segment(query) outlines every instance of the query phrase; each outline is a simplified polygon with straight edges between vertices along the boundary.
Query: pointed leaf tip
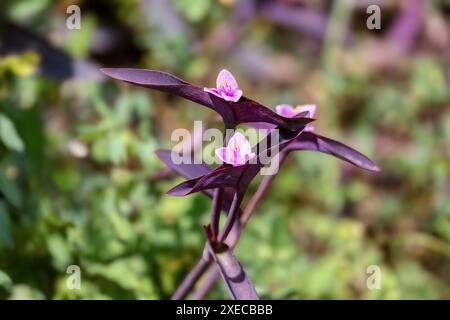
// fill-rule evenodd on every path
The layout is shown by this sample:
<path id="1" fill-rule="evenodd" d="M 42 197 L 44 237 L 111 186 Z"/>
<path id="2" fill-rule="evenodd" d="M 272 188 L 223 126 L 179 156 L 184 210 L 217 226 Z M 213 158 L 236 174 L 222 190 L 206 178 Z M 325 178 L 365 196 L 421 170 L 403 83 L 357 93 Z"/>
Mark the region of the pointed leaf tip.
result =
<path id="1" fill-rule="evenodd" d="M 350 163 L 363 169 L 375 172 L 379 172 L 382 170 L 375 163 L 363 154 L 356 150 L 338 141 L 309 132 L 304 132 L 293 142 L 289 145 L 288 150 L 292 151 L 295 150 L 303 150 L 316 151 L 332 155 Z"/>

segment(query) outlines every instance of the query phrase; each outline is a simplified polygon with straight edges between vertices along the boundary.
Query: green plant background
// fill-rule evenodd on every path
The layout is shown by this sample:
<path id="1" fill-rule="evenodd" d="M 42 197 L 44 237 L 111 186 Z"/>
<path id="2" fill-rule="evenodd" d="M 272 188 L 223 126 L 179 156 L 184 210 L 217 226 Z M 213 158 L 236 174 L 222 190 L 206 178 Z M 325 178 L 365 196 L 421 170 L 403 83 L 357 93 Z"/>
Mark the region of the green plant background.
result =
<path id="1" fill-rule="evenodd" d="M 251 20 L 232 49 L 222 50 L 220 28 L 229 21 L 236 1 L 178 0 L 169 2 L 178 21 L 160 20 L 140 8 L 138 1 L 99 1 L 99 8 L 78 0 L 82 8 L 82 29 L 70 31 L 65 28 L 67 1 L 33 0 L 3 0 L 3 17 L 39 34 L 78 61 L 93 61 L 100 66 L 130 66 L 164 70 L 200 85 L 212 85 L 220 68 L 232 70 L 246 94 L 272 107 L 279 103 L 317 103 L 317 131 L 361 150 L 381 166 L 382 174 L 367 173 L 322 154 L 304 152 L 290 156 L 244 233 L 235 251 L 263 298 L 328 299 L 450 299 L 450 146 L 449 31 L 450 3 L 446 1 L 426 1 L 424 33 L 433 31 L 447 45 L 446 50 L 427 50 L 419 45 L 399 58 L 388 56 L 393 65 L 386 71 L 372 61 L 387 54 L 381 42 L 386 32 L 366 30 L 364 9 L 359 8 L 350 27 L 355 37 L 351 47 L 338 45 L 344 20 L 341 1 L 332 1 L 331 17 L 333 24 L 320 47 L 308 36 L 257 17 Z M 104 79 L 95 69 L 95 76 L 52 80 L 36 71 L 42 58 L 35 50 L 0 55 L 0 299 L 167 299 L 202 253 L 204 237 L 200 226 L 208 220 L 209 200 L 200 194 L 179 198 L 166 197 L 163 193 L 182 179 L 155 182 L 152 177 L 162 165 L 152 152 L 161 147 L 170 147 L 170 132 L 177 127 L 190 128 L 197 118 L 216 126 L 213 113 L 186 101 Z M 106 18 L 112 30 L 127 30 L 126 43 L 133 50 L 96 54 L 97 35 Z M 69 290 L 66 285 L 68 265 L 81 266 L 81 290 Z M 368 290 L 366 284 L 370 264 L 381 267 L 381 290 Z M 389 25 L 401 1 L 394 1 L 381 13 Z M 228 298 L 224 287 L 218 282 L 207 298 Z M 317 7 L 328 1 L 317 1 Z"/>

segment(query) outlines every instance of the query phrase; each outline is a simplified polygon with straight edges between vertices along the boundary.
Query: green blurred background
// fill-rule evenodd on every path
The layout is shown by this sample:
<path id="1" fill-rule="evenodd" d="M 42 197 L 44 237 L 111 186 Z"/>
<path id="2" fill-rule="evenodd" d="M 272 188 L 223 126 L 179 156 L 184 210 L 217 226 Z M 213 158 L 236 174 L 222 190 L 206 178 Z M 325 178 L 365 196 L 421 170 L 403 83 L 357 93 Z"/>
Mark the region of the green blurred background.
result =
<path id="1" fill-rule="evenodd" d="M 270 107 L 280 103 L 317 103 L 317 132 L 342 141 L 369 155 L 384 170 L 379 174 L 365 172 L 326 155 L 305 152 L 291 155 L 243 234 L 235 251 L 263 298 L 324 299 L 450 299 L 450 0 L 432 1 L 192 0 L 99 0 L 93 1 L 1 0 L 0 8 L 0 299 L 167 299 L 201 254 L 205 240 L 200 226 L 209 220 L 209 200 L 201 194 L 180 198 L 165 197 L 163 193 L 182 179 L 161 179 L 156 174 L 162 165 L 153 153 L 156 148 L 170 147 L 170 132 L 176 128 L 191 128 L 194 120 L 203 120 L 217 127 L 214 113 L 181 99 L 105 79 L 97 69 L 104 66 L 128 66 L 163 70 L 200 85 L 214 85 L 217 72 L 223 67 L 233 71 L 245 94 Z M 73 3 L 81 6 L 81 30 L 71 30 L 66 27 L 67 7 Z M 366 26 L 368 4 L 378 4 L 381 9 L 381 30 L 369 30 Z M 81 267 L 81 290 L 69 290 L 66 285 L 68 265 Z M 369 290 L 366 286 L 369 265 L 381 267 L 381 290 Z M 207 298 L 228 298 L 225 288 L 218 282 Z"/>

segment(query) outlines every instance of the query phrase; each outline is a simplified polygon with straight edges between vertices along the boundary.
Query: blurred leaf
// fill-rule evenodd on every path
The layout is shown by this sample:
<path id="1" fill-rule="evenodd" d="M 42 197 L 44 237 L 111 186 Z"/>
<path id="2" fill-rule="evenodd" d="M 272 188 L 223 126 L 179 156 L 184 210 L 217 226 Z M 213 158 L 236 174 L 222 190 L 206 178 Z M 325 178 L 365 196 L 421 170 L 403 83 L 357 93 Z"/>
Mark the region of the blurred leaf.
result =
<path id="1" fill-rule="evenodd" d="M 84 58 L 88 55 L 92 38 L 93 38 L 96 25 L 96 21 L 95 17 L 90 14 L 86 13 L 82 13 L 81 27 L 80 29 L 70 30 L 69 35 L 66 40 L 66 49 L 70 52 L 72 56 L 80 58 Z"/>
<path id="2" fill-rule="evenodd" d="M 8 299 L 15 300 L 38 300 L 45 299 L 45 297 L 43 293 L 37 289 L 34 288 L 28 285 L 22 284 L 18 284 L 13 286 L 11 290 L 11 294 Z"/>
<path id="3" fill-rule="evenodd" d="M 0 288 L 3 288 L 8 290 L 12 287 L 13 283 L 10 277 L 6 273 L 1 270 L 0 271 Z"/>
<path id="4" fill-rule="evenodd" d="M 58 234 L 53 234 L 48 236 L 46 240 L 48 248 L 53 260 L 53 265 L 60 271 L 65 271 L 68 266 L 70 265 L 71 259 L 70 249 L 64 238 Z"/>
<path id="5" fill-rule="evenodd" d="M 15 181 L 10 180 L 9 178 L 5 176 L 3 172 L 0 169 L 0 190 L 8 201 L 14 206 L 18 208 L 22 205 L 22 194 L 20 190 Z"/>
<path id="6" fill-rule="evenodd" d="M 145 292 L 150 295 L 152 287 L 146 276 L 147 272 L 147 268 L 145 260 L 139 256 L 132 256 L 127 258 L 117 259 L 109 264 L 88 263 L 89 268 L 88 269 L 89 274 L 103 277 L 118 284 L 120 286 L 125 289 L 131 290 L 135 290 L 139 292 Z"/>
<path id="7" fill-rule="evenodd" d="M 8 211 L 3 201 L 0 201 L 0 244 L 2 244 L 6 247 L 10 249 L 14 246 L 14 242 L 11 233 L 11 224 Z M 1 276 L 1 271 L 0 273 L 0 287 L 2 283 Z"/>
<path id="8" fill-rule="evenodd" d="M 53 179 L 57 186 L 59 190 L 64 191 L 70 191 L 75 189 L 78 184 L 80 180 L 80 176 L 79 173 L 71 168 L 65 168 L 63 169 L 55 170 L 53 174 Z"/>
<path id="9" fill-rule="evenodd" d="M 8 69 L 15 74 L 21 77 L 28 77 L 34 72 L 36 67 L 40 61 L 40 57 L 36 52 L 32 51 L 26 51 L 20 55 L 12 54 L 5 57 L 0 60 L 0 72 L 4 68 Z"/>
<path id="10" fill-rule="evenodd" d="M 212 4 L 212 0 L 194 0 L 188 1 L 180 0 L 176 0 L 175 3 L 176 7 L 185 15 L 188 20 L 194 22 L 198 22 L 202 20 L 207 14 Z"/>
<path id="11" fill-rule="evenodd" d="M 122 135 L 112 134 L 108 137 L 107 143 L 109 159 L 112 163 L 117 165 L 118 164 L 122 163 L 126 160 L 127 156 L 127 152 L 125 143 L 124 138 Z"/>
<path id="12" fill-rule="evenodd" d="M 13 18 L 19 20 L 25 20 L 29 19 L 33 16 L 45 10 L 50 4 L 50 0 L 36 0 L 32 1 L 22 0 L 17 0 L 19 1 L 14 1 L 14 5 L 10 6 L 8 10 L 8 14 Z"/>
<path id="13" fill-rule="evenodd" d="M 450 92 L 449 85 L 445 77 L 444 70 L 436 62 L 429 60 L 418 60 L 415 64 L 412 73 L 411 81 L 412 91 L 419 100 L 426 102 L 444 102 L 450 100 Z"/>
<path id="14" fill-rule="evenodd" d="M 24 146 L 23 142 L 21 138 L 16 130 L 15 126 L 11 120 L 4 115 L 0 114 L 0 137 L 3 142 L 6 146 L 12 150 L 19 152 L 24 152 Z"/>

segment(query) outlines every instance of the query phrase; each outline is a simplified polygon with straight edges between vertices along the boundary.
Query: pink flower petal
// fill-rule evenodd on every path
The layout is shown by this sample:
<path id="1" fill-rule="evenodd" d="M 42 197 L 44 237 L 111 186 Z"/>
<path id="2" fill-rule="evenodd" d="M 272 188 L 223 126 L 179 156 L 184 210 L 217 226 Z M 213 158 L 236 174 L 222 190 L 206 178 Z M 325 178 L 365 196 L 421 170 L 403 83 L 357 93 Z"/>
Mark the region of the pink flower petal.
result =
<path id="1" fill-rule="evenodd" d="M 235 95 L 234 93 L 234 98 L 233 102 L 238 102 L 241 97 L 242 97 L 243 93 L 243 91 L 241 90 L 236 90 Z"/>
<path id="2" fill-rule="evenodd" d="M 309 112 L 308 118 L 309 117 L 311 118 L 314 117 L 316 110 L 316 105 L 314 104 L 304 104 L 306 105 L 301 105 L 298 107 L 299 113 L 306 111 Z M 314 125 L 310 124 L 309 124 L 304 128 L 304 132 L 311 132 L 315 131 L 315 129 Z"/>
<path id="3" fill-rule="evenodd" d="M 246 155 L 246 162 L 250 160 L 256 156 L 257 155 L 253 152 L 252 152 Z"/>
<path id="4" fill-rule="evenodd" d="M 297 112 L 300 113 L 306 111 L 310 112 L 308 117 L 314 117 L 316 110 L 316 105 L 314 104 L 306 104 L 304 105 L 300 105 L 298 108 L 299 111 Z"/>
<path id="5" fill-rule="evenodd" d="M 216 82 L 217 89 L 225 88 L 229 86 L 230 88 L 235 89 L 239 88 L 239 87 L 232 73 L 225 69 L 222 69 L 219 73 Z"/>
<path id="6" fill-rule="evenodd" d="M 222 162 L 227 163 L 228 163 L 227 158 L 227 148 L 225 147 L 220 147 L 215 150 L 215 153 Z"/>
<path id="7" fill-rule="evenodd" d="M 225 100 L 225 101 L 238 102 L 243 94 L 242 90 L 240 90 L 236 81 L 233 75 L 227 70 L 223 68 L 219 74 L 216 81 L 217 88 L 210 88 L 204 87 L 204 91 L 212 94 Z"/>
<path id="8" fill-rule="evenodd" d="M 280 115 L 285 117 L 290 118 L 294 117 L 297 113 L 293 107 L 294 106 L 292 106 L 288 104 L 281 104 L 276 106 L 276 112 Z"/>
<path id="9" fill-rule="evenodd" d="M 216 149 L 216 154 L 223 162 L 236 166 L 242 165 L 255 156 L 255 153 L 252 152 L 250 143 L 241 132 L 237 132 L 229 139 L 227 146 Z"/>
<path id="10" fill-rule="evenodd" d="M 222 91 L 221 90 L 220 97 L 222 98 L 226 101 L 231 101 L 235 102 L 233 96 L 229 96 L 226 92 Z"/>
<path id="11" fill-rule="evenodd" d="M 203 90 L 206 92 L 210 93 L 218 97 L 222 98 L 221 93 L 222 92 L 220 92 L 215 88 L 209 88 L 205 87 Z"/>
<path id="12" fill-rule="evenodd" d="M 281 104 L 276 106 L 276 112 L 280 115 L 289 118 L 291 118 L 295 116 L 300 113 L 307 111 L 309 113 L 307 117 L 311 118 L 314 117 L 316 110 L 316 105 L 312 104 L 299 105 L 298 107 L 294 108 L 293 106 L 286 104 Z M 315 130 L 314 126 L 310 124 L 308 124 L 304 129 L 305 132 L 311 132 Z"/>
<path id="13" fill-rule="evenodd" d="M 241 132 L 236 132 L 229 140 L 227 144 L 227 147 L 230 148 L 235 149 L 242 144 L 246 142 L 248 142 L 245 137 Z"/>

